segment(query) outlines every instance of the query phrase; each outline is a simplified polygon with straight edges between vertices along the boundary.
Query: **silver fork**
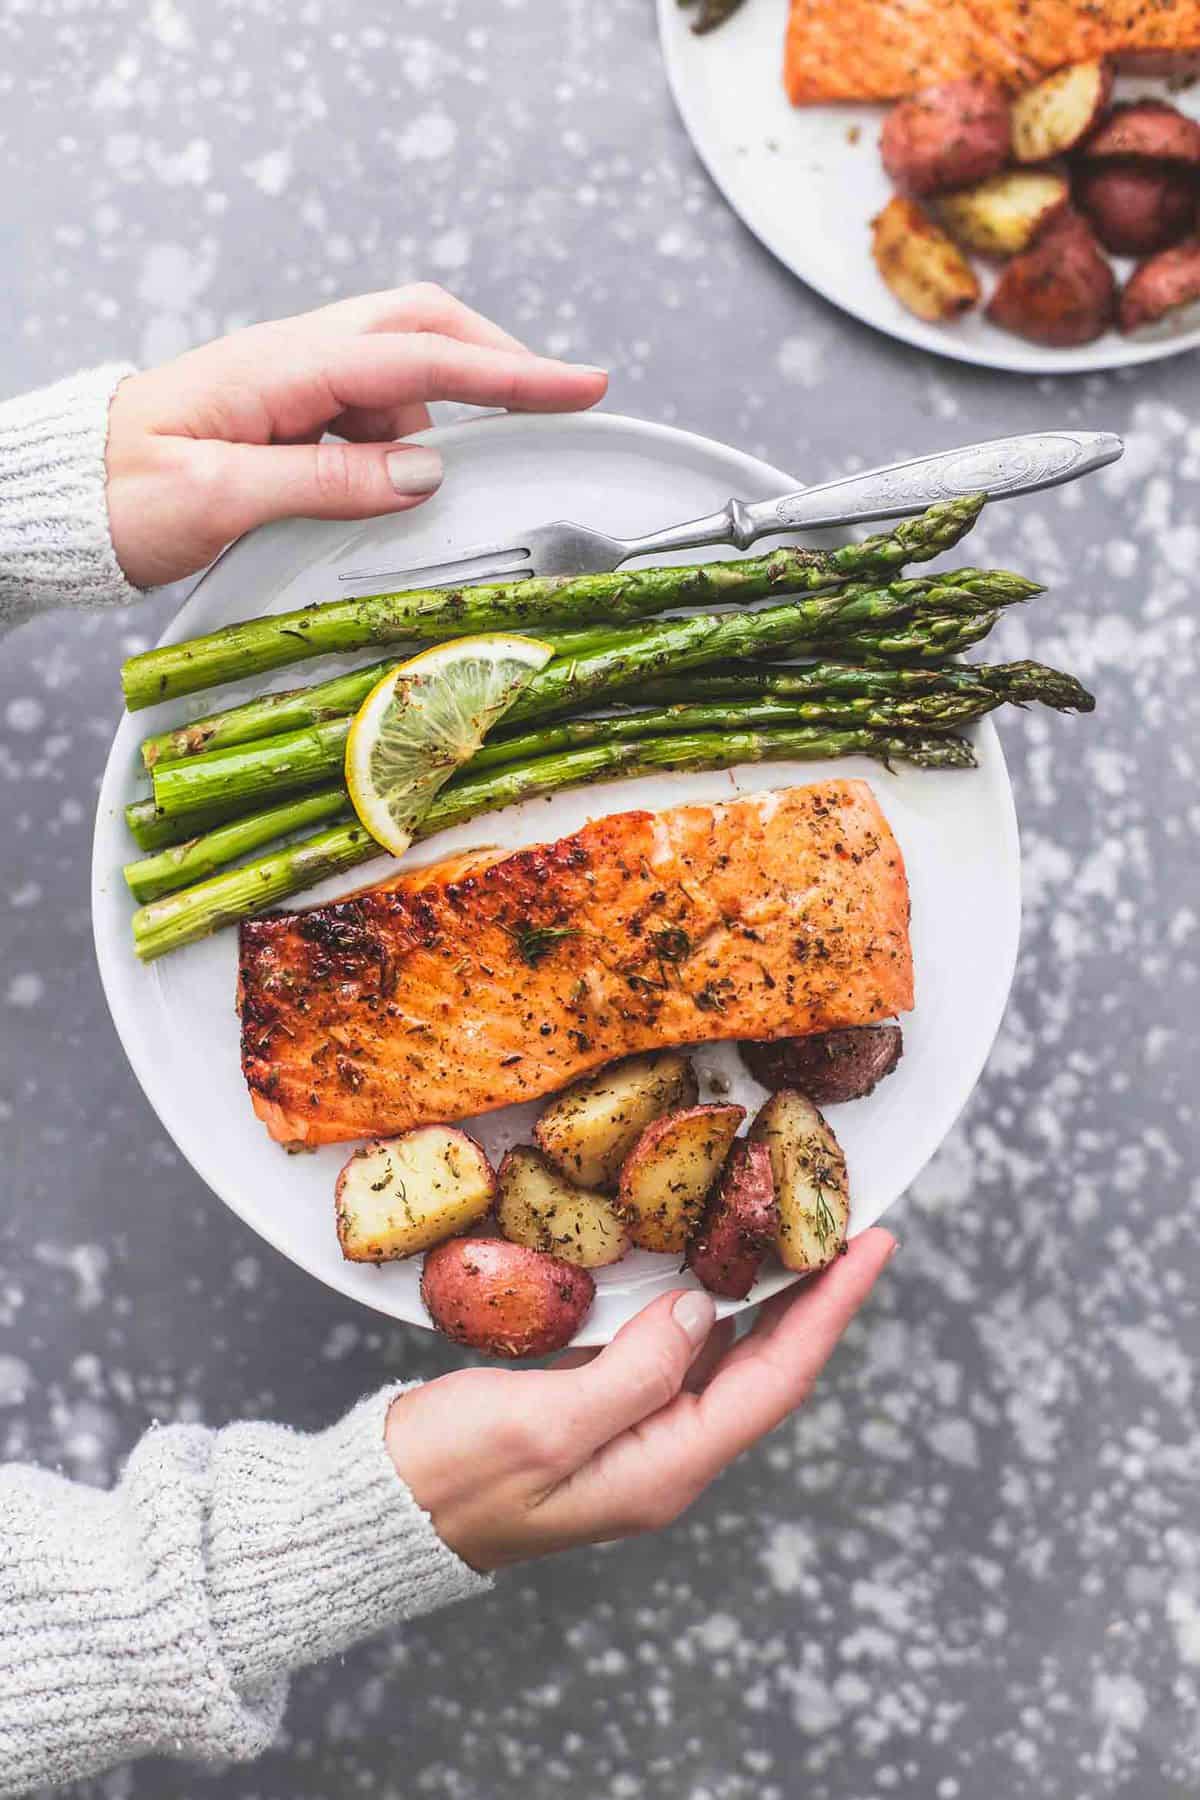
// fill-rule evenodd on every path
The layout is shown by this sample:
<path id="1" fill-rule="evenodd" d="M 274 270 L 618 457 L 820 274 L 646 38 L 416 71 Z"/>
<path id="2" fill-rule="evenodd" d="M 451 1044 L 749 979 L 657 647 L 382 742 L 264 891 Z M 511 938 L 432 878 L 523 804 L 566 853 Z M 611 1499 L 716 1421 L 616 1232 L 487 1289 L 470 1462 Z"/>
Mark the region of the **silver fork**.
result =
<path id="1" fill-rule="evenodd" d="M 1115 461 L 1123 454 L 1123 440 L 1111 433 L 1060 430 L 1019 435 L 937 453 L 867 471 L 775 498 L 748 503 L 732 498 L 719 512 L 641 537 L 623 540 L 566 520 L 520 531 L 512 544 L 475 547 L 448 561 L 403 569 L 356 570 L 340 575 L 341 582 L 357 584 L 401 584 L 409 588 L 609 571 L 632 558 L 725 543 L 744 550 L 762 536 L 801 528 L 812 529 L 915 515 L 935 502 L 984 491 L 992 499 L 1034 492 L 1070 481 Z"/>

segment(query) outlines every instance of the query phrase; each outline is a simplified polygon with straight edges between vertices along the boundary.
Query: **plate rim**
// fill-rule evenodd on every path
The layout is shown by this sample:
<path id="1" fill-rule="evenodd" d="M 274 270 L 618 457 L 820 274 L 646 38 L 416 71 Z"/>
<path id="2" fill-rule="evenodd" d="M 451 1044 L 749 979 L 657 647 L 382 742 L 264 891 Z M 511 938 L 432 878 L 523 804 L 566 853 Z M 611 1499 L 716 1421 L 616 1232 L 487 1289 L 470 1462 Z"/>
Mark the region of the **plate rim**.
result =
<path id="1" fill-rule="evenodd" d="M 126 1014 L 125 975 L 141 971 L 123 963 L 121 945 L 100 928 L 110 898 L 108 883 L 120 874 L 106 859 L 106 837 L 125 804 L 127 738 L 141 738 L 140 714 L 121 712 L 108 751 L 96 802 L 89 890 L 94 948 L 101 985 L 117 1037 L 136 1079 L 162 1130 L 204 1186 L 251 1231 L 294 1265 L 339 1295 L 398 1323 L 434 1330 L 430 1321 L 410 1317 L 353 1289 L 338 1267 L 326 1268 L 286 1241 L 283 1230 L 249 1215 L 237 1198 L 237 1188 L 212 1167 L 201 1130 L 191 1131 L 184 1120 L 177 1126 L 172 1094 L 161 1094 L 136 1019 Z M 484 432 L 496 435 L 551 435 L 564 427 L 605 434 L 636 436 L 739 461 L 751 477 L 787 489 L 796 480 L 781 469 L 717 439 L 678 426 L 595 410 L 587 413 L 555 415 L 489 414 L 414 434 L 413 441 L 445 449 Z M 976 740 L 993 760 L 1001 809 L 1003 867 L 1012 872 L 1014 899 L 1003 957 L 996 969 L 1000 998 L 994 1027 L 978 1053 L 953 1116 L 934 1133 L 915 1134 L 917 1148 L 907 1174 L 879 1216 L 884 1216 L 901 1200 L 951 1132 L 973 1094 L 1003 1024 L 1016 966 L 1022 923 L 1021 850 L 1015 799 L 1003 747 L 990 715 L 975 726 Z M 747 1301 L 717 1300 L 718 1317 L 728 1317 L 756 1306 L 803 1277 L 780 1266 L 763 1276 Z M 189 633 L 187 621 L 209 575 L 243 539 L 237 539 L 207 567 L 156 642 L 175 643 Z M 575 1348 L 595 1347 L 611 1340 L 586 1322 L 571 1344 Z M 284 520 L 258 529 L 273 532 L 290 523 Z"/>
<path id="2" fill-rule="evenodd" d="M 687 82 L 681 46 L 689 40 L 678 18 L 680 0 L 655 0 L 659 43 L 671 96 L 691 146 L 713 184 L 736 217 L 790 273 L 837 310 L 886 337 L 958 363 L 993 369 L 1007 374 L 1040 377 L 1094 374 L 1150 364 L 1200 348 L 1200 323 L 1176 338 L 1133 343 L 1108 333 L 1091 346 L 1080 346 L 1068 364 L 1035 346 L 1017 338 L 1009 351 L 1001 341 L 993 351 L 942 335 L 933 326 L 904 314 L 894 321 L 879 318 L 820 279 L 818 260 L 811 269 L 800 269 L 772 225 L 747 211 L 730 189 L 705 134 L 698 127 Z M 810 113 L 836 110 L 832 104 L 804 109 Z"/>

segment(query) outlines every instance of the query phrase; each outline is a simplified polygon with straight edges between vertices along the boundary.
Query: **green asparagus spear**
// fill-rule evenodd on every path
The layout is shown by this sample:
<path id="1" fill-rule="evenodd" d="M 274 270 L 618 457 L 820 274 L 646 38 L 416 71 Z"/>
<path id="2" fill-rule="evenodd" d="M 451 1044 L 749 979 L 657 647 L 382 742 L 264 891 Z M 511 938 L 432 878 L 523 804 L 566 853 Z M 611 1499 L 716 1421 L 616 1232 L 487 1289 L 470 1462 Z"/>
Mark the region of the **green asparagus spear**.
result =
<path id="1" fill-rule="evenodd" d="M 151 797 L 128 803 L 123 810 L 126 827 L 138 848 L 146 852 L 152 852 L 183 841 L 201 831 L 207 831 L 224 822 L 235 812 L 236 808 L 218 807 L 180 819 L 162 814 Z"/>
<path id="2" fill-rule="evenodd" d="M 997 621 L 1000 610 L 984 606 L 977 609 L 939 615 L 923 611 L 909 621 L 871 626 L 839 634 L 832 630 L 828 639 L 813 638 L 798 646 L 801 654 L 899 666 L 939 666 L 988 635 Z M 665 620 L 654 620 L 601 634 L 594 630 L 580 631 L 576 655 L 619 643 L 624 649 L 650 644 Z M 767 662 L 795 654 L 786 650 L 770 652 L 761 659 Z M 565 644 L 560 651 L 564 658 L 569 654 Z"/>
<path id="3" fill-rule="evenodd" d="M 750 702 L 770 697 L 778 701 L 806 700 L 822 706 L 867 697 L 872 705 L 886 705 L 927 695 L 954 694 L 967 699 L 990 698 L 993 704 L 1038 702 L 1060 711 L 1092 712 L 1096 701 L 1071 675 L 1032 661 L 1004 664 L 948 664 L 933 668 L 871 667 L 827 661 L 806 665 L 751 665 L 719 670 L 706 669 L 645 684 L 620 696 L 621 705 L 690 704 L 718 701 Z M 488 749 L 514 732 L 514 728 L 503 728 L 488 739 Z"/>
<path id="4" fill-rule="evenodd" d="M 171 818 L 186 819 L 221 806 L 233 814 L 268 795 L 273 799 L 300 793 L 340 774 L 344 763 L 345 745 L 354 716 L 350 715 L 256 741 L 156 765 L 153 772 L 155 799 L 160 812 Z"/>
<path id="5" fill-rule="evenodd" d="M 970 743 L 955 737 L 899 737 L 872 731 L 800 729 L 765 732 L 709 732 L 624 743 L 607 743 L 477 774 L 469 769 L 452 780 L 435 798 L 417 834 L 419 839 L 515 802 L 584 783 L 667 770 L 701 770 L 769 760 L 810 760 L 854 754 L 912 763 L 924 768 L 960 768 L 974 765 Z M 147 961 L 264 910 L 330 876 L 349 869 L 379 854 L 378 846 L 359 823 L 344 823 L 140 908 L 132 921 L 137 956 Z"/>
<path id="6" fill-rule="evenodd" d="M 806 663 L 745 662 L 716 665 L 646 682 L 623 690 L 611 703 L 617 707 L 708 702 L 716 700 L 747 701 L 769 697 L 800 700 L 869 697 L 879 701 L 962 689 L 981 691 L 978 683 L 959 683 L 955 678 L 968 665 L 948 665 L 936 668 L 871 666 L 828 659 Z M 493 737 L 503 737 L 506 731 L 500 729 Z M 508 727 L 510 733 L 524 728 Z"/>
<path id="7" fill-rule="evenodd" d="M 254 861 L 226 870 L 198 884 L 141 906 L 133 917 L 134 949 L 140 960 L 148 961 L 270 907 L 281 900 L 381 854 L 378 844 L 362 824 L 353 821 L 336 825 Z"/>
<path id="8" fill-rule="evenodd" d="M 627 687 L 666 673 L 674 674 L 728 658 L 803 648 L 807 640 L 843 626 L 877 625 L 889 619 L 907 619 L 923 609 L 975 611 L 981 603 L 1002 604 L 1018 601 L 1037 591 L 1036 585 L 1006 571 L 961 570 L 939 577 L 920 577 L 879 588 L 852 584 L 830 595 L 788 602 L 754 612 L 728 612 L 662 620 L 651 631 L 636 630 L 628 647 L 623 633 L 589 655 L 554 660 L 533 678 L 505 715 L 506 723 L 530 722 L 604 704 Z M 161 812 L 177 818 L 218 806 L 232 807 L 268 791 L 275 800 L 328 780 L 341 765 L 350 721 L 344 717 L 247 744 L 154 765 L 154 797 Z"/>
<path id="9" fill-rule="evenodd" d="M 283 614 L 239 622 L 202 637 L 152 650 L 125 661 L 121 679 L 129 710 L 320 655 L 404 641 L 436 639 L 498 629 L 525 630 L 639 618 L 675 607 L 709 605 L 725 600 L 745 602 L 784 592 L 812 592 L 858 576 L 879 581 L 910 562 L 927 560 L 949 549 L 971 528 L 984 502 L 982 494 L 943 502 L 877 536 L 830 551 L 782 547 L 763 557 L 565 577 L 532 577 L 522 581 L 461 588 L 439 588 L 344 599 Z"/>
<path id="10" fill-rule="evenodd" d="M 1000 615 L 996 608 L 982 608 L 974 612 L 936 616 L 922 615 L 914 620 L 846 634 L 843 638 L 805 647 L 815 653 L 852 660 L 860 659 L 868 665 L 927 667 L 943 665 L 948 658 L 958 654 L 989 635 Z"/>
<path id="11" fill-rule="evenodd" d="M 127 864 L 123 871 L 130 893 L 142 904 L 202 881 L 219 869 L 297 831 L 336 819 L 353 819 L 354 811 L 344 786 L 338 785 L 293 799 L 211 829 L 184 842 Z"/>
<path id="12" fill-rule="evenodd" d="M 1037 702 L 1059 711 L 1073 711 L 1086 714 L 1095 711 L 1095 698 L 1077 679 L 1067 673 L 1034 661 L 1024 660 L 1008 664 L 982 665 L 965 665 L 954 673 L 967 674 L 987 687 L 1007 703 L 1021 705 Z"/>
<path id="13" fill-rule="evenodd" d="M 149 772 L 162 763 L 262 739 L 354 713 L 380 679 L 395 666 L 396 658 L 376 662 L 311 686 L 266 693 L 240 705 L 209 714 L 168 731 L 145 738 L 140 746 L 144 765 Z"/>
<path id="14" fill-rule="evenodd" d="M 893 733 L 911 730 L 932 733 L 958 730 L 1002 704 L 1002 698 L 982 688 L 970 692 L 916 696 L 905 699 L 877 700 L 867 696 L 836 696 L 803 700 L 771 697 L 681 704 L 622 714 L 560 720 L 490 737 L 470 761 L 473 770 L 503 766 L 588 744 L 654 738 L 680 732 L 727 731 L 807 725 L 836 730 L 855 728 Z"/>

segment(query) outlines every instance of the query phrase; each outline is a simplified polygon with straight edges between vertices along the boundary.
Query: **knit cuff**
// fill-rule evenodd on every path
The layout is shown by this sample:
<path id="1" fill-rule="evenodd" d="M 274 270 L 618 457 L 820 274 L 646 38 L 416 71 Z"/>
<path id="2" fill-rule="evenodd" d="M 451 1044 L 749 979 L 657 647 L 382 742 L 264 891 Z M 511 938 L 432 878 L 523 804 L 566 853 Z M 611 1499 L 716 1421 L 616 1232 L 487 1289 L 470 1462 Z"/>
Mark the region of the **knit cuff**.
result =
<path id="1" fill-rule="evenodd" d="M 492 1580 L 473 1571 L 447 1547 L 396 1471 L 385 1446 L 384 1430 L 391 1401 L 410 1384 L 396 1384 L 364 1400 L 336 1425 L 315 1437 L 234 1424 L 219 1435 L 215 1456 L 213 1495 L 229 1497 L 211 1512 L 208 1552 L 211 1623 L 233 1685 L 243 1692 L 261 1691 L 286 1671 L 336 1653 L 391 1624 L 488 1589 Z"/>
<path id="2" fill-rule="evenodd" d="M 110 401 L 120 381 L 133 372 L 130 365 L 113 364 L 69 378 L 32 394 L 0 404 L 0 631 L 51 607 L 124 605 L 141 598 L 141 591 L 128 582 L 118 562 L 111 540 L 106 495 L 106 452 Z"/>

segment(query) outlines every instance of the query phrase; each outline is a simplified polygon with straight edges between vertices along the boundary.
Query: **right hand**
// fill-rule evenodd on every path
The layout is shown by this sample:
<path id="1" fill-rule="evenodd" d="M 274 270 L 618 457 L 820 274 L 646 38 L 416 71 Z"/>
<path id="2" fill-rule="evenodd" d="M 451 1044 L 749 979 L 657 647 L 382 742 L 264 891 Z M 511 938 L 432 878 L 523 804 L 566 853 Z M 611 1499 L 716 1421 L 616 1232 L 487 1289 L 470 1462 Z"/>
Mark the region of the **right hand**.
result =
<path id="1" fill-rule="evenodd" d="M 481 1573 L 572 1546 L 612 1540 L 664 1527 L 678 1517 L 725 1467 L 804 1402 L 845 1329 L 865 1300 L 897 1245 L 888 1232 L 876 1227 L 857 1237 L 831 1269 L 765 1303 L 748 1335 L 731 1347 L 732 1320 L 713 1330 L 715 1308 L 709 1295 L 693 1289 L 661 1296 L 636 1316 L 599 1352 L 573 1352 L 548 1371 L 461 1370 L 399 1395 L 389 1410 L 385 1439 L 395 1467 L 450 1548 Z"/>

